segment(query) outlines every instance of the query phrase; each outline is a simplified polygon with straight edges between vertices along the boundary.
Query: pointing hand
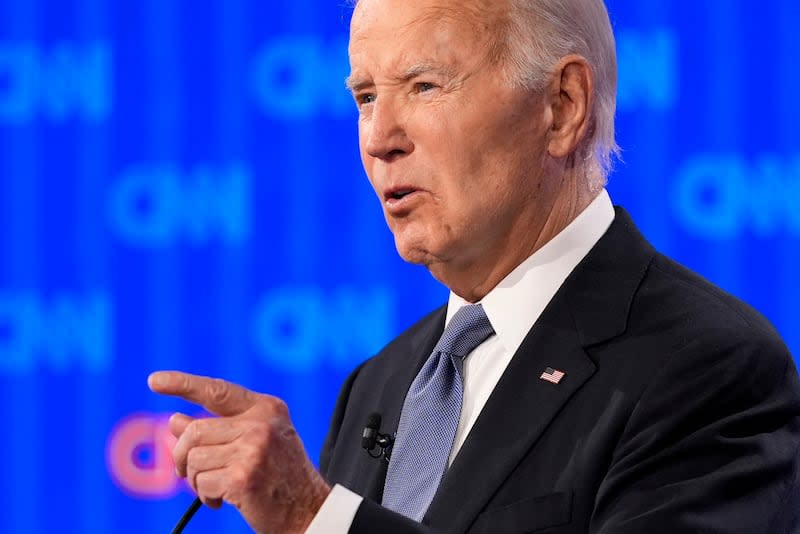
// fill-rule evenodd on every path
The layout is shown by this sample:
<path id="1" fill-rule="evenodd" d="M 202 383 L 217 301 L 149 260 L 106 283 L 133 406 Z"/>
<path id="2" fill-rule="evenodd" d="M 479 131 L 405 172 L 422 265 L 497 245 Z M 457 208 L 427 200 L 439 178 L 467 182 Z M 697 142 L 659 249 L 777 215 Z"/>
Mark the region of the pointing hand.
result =
<path id="1" fill-rule="evenodd" d="M 290 419 L 287 405 L 279 398 L 257 393 L 227 381 L 172 371 L 161 371 L 149 375 L 148 385 L 154 392 L 178 397 L 199 405 L 219 417 L 197 419 L 177 413 L 170 418 L 169 427 L 178 440 L 173 450 L 173 457 L 178 475 L 185 478 L 203 502 L 213 508 L 219 507 L 224 501 L 235 506 L 256 532 L 303 533 L 331 490 L 312 464 Z"/>

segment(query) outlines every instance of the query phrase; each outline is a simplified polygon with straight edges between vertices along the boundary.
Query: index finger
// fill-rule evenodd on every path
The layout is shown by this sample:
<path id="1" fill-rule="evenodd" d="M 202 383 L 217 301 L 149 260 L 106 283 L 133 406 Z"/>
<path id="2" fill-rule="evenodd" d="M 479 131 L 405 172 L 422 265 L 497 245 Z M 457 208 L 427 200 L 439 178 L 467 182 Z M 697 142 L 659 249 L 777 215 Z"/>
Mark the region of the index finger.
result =
<path id="1" fill-rule="evenodd" d="M 243 387 L 224 380 L 174 371 L 158 371 L 151 374 L 148 378 L 148 385 L 153 392 L 178 397 L 202 406 L 211 413 L 222 416 L 233 416 L 244 412 L 255 404 L 255 393 Z"/>

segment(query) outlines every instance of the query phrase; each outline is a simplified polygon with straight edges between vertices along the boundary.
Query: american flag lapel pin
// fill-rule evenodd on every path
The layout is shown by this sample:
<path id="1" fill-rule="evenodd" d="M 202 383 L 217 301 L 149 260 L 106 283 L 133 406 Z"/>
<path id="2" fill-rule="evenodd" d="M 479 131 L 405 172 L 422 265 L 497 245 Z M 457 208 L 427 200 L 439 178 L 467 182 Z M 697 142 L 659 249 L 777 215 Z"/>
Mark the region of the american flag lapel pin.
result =
<path id="1" fill-rule="evenodd" d="M 544 371 L 539 378 L 546 381 L 550 382 L 554 384 L 558 384 L 564 378 L 565 374 L 564 372 L 550 367 L 547 367 Z"/>

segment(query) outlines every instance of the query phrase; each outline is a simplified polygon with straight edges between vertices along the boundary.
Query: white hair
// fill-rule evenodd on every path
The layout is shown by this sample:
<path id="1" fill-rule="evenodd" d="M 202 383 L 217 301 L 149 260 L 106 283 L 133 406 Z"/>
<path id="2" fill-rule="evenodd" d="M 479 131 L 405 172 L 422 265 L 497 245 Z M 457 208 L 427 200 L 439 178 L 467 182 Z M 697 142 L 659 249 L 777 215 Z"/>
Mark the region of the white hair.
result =
<path id="1" fill-rule="evenodd" d="M 506 60 L 510 66 L 509 79 L 513 83 L 537 90 L 543 89 L 559 60 L 568 54 L 577 54 L 585 58 L 592 69 L 595 85 L 594 105 L 589 111 L 589 130 L 578 151 L 579 158 L 588 164 L 587 173 L 595 186 L 602 186 L 605 182 L 615 156 L 619 157 L 619 149 L 615 141 L 614 125 L 617 85 L 617 68 L 614 36 L 604 0 L 508 0 L 509 4 L 505 30 Z"/>
<path id="2" fill-rule="evenodd" d="M 614 37 L 607 9 L 603 0 L 507 0 L 509 8 L 506 14 L 501 54 L 508 65 L 508 77 L 510 83 L 535 90 L 542 90 L 552 74 L 552 70 L 565 55 L 577 54 L 587 59 L 593 74 L 595 91 L 594 106 L 589 110 L 589 129 L 577 151 L 577 164 L 583 167 L 591 186 L 598 188 L 605 184 L 614 159 L 620 152 L 615 140 L 615 118 L 617 83 L 617 67 Z M 354 7 L 359 0 L 349 0 Z"/>

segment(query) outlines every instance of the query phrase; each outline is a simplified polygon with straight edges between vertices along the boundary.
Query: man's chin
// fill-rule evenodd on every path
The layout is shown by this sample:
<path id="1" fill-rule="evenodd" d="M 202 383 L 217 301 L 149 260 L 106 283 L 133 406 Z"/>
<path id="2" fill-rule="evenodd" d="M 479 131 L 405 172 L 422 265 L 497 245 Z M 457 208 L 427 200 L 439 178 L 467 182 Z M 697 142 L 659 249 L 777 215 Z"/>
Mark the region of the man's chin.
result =
<path id="1" fill-rule="evenodd" d="M 416 248 L 408 248 L 408 249 L 397 246 L 398 253 L 403 260 L 409 263 L 419 265 L 427 265 L 430 261 L 430 255 L 424 250 Z"/>
<path id="2" fill-rule="evenodd" d="M 396 249 L 400 257 L 405 261 L 412 264 L 427 266 L 433 261 L 434 256 L 427 247 L 418 241 L 413 241 L 395 237 L 395 243 Z"/>

